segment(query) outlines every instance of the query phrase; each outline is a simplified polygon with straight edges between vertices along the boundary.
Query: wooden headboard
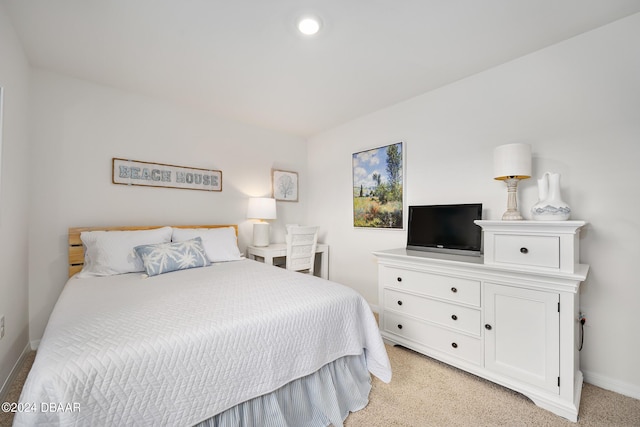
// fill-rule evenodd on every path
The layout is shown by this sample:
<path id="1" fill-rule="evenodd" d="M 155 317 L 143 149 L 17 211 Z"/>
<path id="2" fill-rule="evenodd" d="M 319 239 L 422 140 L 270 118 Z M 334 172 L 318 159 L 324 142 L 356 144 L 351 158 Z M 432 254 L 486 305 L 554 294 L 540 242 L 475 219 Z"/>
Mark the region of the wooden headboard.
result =
<path id="1" fill-rule="evenodd" d="M 88 231 L 126 231 L 147 230 L 165 227 L 165 225 L 159 226 L 131 226 L 109 227 L 77 227 L 69 228 L 68 235 L 68 257 L 69 277 L 82 270 L 84 263 L 84 248 L 80 236 L 81 232 Z M 238 234 L 238 229 L 237 225 L 172 225 L 169 227 L 180 228 L 209 228 L 234 227 L 236 235 Z"/>

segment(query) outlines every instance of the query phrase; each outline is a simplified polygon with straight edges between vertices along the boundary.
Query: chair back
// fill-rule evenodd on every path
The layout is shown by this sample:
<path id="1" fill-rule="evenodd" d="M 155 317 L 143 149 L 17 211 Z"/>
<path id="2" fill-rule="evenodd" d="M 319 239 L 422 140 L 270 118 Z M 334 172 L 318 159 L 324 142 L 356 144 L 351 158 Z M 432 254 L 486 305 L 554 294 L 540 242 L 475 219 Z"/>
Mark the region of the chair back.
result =
<path id="1" fill-rule="evenodd" d="M 313 275 L 314 269 L 317 240 L 318 227 L 314 226 L 299 226 L 297 227 L 290 227 L 286 236 L 287 253 L 286 256 L 286 269 L 294 271 L 303 271 Z"/>

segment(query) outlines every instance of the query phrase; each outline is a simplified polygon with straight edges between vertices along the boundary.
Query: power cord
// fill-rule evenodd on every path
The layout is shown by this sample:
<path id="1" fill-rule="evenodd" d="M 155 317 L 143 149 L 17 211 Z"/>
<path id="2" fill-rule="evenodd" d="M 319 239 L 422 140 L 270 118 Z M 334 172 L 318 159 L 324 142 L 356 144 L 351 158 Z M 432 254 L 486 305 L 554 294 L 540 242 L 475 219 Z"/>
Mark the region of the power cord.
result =
<path id="1" fill-rule="evenodd" d="M 580 345 L 578 351 L 581 351 L 583 347 L 584 339 L 584 326 L 586 322 L 586 318 L 582 313 L 579 315 L 580 329 Z"/>

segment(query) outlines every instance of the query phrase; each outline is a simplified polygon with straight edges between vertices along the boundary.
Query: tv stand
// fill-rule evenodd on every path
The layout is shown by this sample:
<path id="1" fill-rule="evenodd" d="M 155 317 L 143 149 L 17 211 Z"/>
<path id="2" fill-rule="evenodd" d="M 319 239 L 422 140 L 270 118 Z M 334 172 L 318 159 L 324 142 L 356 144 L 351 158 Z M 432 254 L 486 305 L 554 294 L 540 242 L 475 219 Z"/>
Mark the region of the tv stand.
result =
<path id="1" fill-rule="evenodd" d="M 577 422 L 583 377 L 579 369 L 578 336 L 579 285 L 586 279 L 589 266 L 578 263 L 579 229 L 586 224 L 582 221 L 475 221 L 483 228 L 485 253 L 484 258 L 400 249 L 374 252 L 378 259 L 379 314 L 381 333 L 386 341 L 404 346 L 524 394 L 537 405 L 572 421 Z"/>

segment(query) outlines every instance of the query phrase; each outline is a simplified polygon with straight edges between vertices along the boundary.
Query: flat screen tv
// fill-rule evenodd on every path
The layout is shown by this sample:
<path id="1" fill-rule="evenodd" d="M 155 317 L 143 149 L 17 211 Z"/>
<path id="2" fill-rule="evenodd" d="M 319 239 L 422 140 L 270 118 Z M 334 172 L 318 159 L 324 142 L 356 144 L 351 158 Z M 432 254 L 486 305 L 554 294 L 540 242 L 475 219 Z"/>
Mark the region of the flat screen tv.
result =
<path id="1" fill-rule="evenodd" d="M 481 256 L 481 227 L 477 226 L 473 221 L 482 219 L 482 204 L 427 205 L 421 206 L 409 206 L 408 213 L 408 226 L 407 249 L 440 252 L 468 255 Z"/>

